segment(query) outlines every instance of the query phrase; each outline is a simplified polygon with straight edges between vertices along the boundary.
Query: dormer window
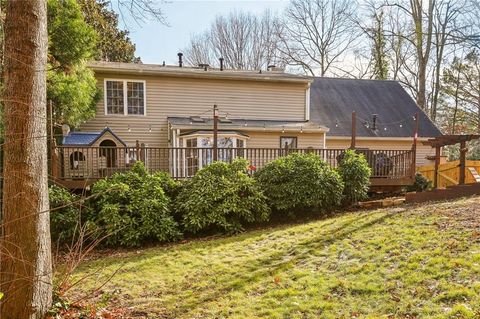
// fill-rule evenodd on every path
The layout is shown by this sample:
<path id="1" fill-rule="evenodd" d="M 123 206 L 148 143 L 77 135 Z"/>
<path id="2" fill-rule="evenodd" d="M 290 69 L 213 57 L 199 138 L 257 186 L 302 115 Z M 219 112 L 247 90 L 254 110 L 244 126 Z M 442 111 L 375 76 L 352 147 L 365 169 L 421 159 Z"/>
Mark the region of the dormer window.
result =
<path id="1" fill-rule="evenodd" d="M 145 89 L 146 85 L 145 81 L 139 80 L 114 80 L 106 79 L 104 87 L 105 91 L 105 115 L 146 115 L 146 98 Z"/>

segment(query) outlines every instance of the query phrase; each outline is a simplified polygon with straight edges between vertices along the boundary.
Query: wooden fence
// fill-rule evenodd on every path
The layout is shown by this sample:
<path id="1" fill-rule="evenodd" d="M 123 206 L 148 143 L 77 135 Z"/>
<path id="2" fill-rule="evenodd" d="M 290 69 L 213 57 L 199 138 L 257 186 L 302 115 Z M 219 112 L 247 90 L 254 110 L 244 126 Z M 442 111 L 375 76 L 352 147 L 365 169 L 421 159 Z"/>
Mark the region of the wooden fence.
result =
<path id="1" fill-rule="evenodd" d="M 448 186 L 458 185 L 460 172 L 459 168 L 460 164 L 460 161 L 453 161 L 439 165 L 438 178 L 438 188 L 445 188 Z M 480 161 L 467 160 L 465 170 L 465 183 L 475 183 L 479 181 L 475 177 L 475 172 L 480 173 Z M 421 166 L 416 170 L 432 182 L 434 179 L 435 169 L 435 165 L 430 165 L 426 166 Z"/>

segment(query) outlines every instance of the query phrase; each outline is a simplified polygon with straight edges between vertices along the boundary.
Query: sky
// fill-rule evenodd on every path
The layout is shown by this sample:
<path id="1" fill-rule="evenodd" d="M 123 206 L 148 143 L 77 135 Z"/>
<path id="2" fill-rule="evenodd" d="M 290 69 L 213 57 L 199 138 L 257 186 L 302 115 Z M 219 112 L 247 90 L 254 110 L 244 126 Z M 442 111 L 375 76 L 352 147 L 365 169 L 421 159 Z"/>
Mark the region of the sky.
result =
<path id="1" fill-rule="evenodd" d="M 169 26 L 164 26 L 160 22 L 152 21 L 147 21 L 140 25 L 130 22 L 122 22 L 122 27 L 130 31 L 130 36 L 133 42 L 136 46 L 136 55 L 140 57 L 143 63 L 152 63 L 160 64 L 164 61 L 168 64 L 176 64 L 178 60 L 177 53 L 188 44 L 191 35 L 205 31 L 214 19 L 216 15 L 223 15 L 235 10 L 249 11 L 253 13 L 260 14 L 266 9 L 280 13 L 288 5 L 288 0 L 241 0 L 193 1 L 171 0 L 161 6 L 165 13 Z"/>

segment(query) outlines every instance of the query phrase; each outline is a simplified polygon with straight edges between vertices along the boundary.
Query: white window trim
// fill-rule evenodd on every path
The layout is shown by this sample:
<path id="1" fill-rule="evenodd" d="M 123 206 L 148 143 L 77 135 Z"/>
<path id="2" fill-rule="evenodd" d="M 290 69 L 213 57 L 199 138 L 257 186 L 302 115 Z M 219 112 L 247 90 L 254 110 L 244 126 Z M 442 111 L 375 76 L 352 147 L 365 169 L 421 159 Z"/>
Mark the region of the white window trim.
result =
<path id="1" fill-rule="evenodd" d="M 107 116 L 127 116 L 142 117 L 147 115 L 147 106 L 146 101 L 147 91 L 146 82 L 145 80 L 129 79 L 122 79 L 108 78 L 104 78 L 104 114 Z M 124 114 L 109 114 L 107 106 L 107 82 L 110 81 L 123 82 Z M 129 82 L 143 83 L 144 93 L 144 114 L 128 114 L 127 82 Z"/>

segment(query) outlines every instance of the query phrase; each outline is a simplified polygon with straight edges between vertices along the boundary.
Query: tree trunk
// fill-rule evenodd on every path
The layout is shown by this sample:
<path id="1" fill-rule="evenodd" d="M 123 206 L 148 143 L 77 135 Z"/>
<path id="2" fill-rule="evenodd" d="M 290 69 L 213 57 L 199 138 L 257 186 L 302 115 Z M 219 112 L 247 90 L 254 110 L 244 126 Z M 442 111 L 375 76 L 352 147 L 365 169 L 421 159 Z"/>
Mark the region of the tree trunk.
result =
<path id="1" fill-rule="evenodd" d="M 31 0 L 25 1 L 9 0 L 7 4 L 5 30 L 4 101 L 5 138 L 4 150 L 3 231 L 0 243 L 1 253 L 0 291 L 5 294 L 1 304 L 0 315 L 2 319 L 43 318 L 51 305 L 52 293 L 51 278 L 52 274 L 49 223 L 49 213 L 47 168 L 46 99 L 47 26 L 46 0 Z"/>
<path id="2" fill-rule="evenodd" d="M 421 109 L 426 110 L 426 64 L 423 63 L 425 62 L 419 62 L 418 81 L 418 91 L 416 99 L 417 104 Z"/>

